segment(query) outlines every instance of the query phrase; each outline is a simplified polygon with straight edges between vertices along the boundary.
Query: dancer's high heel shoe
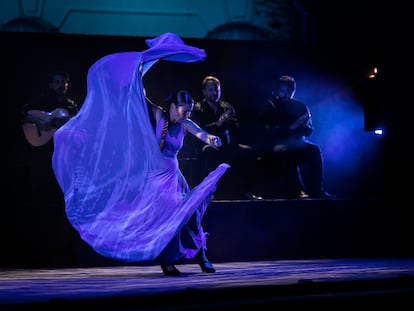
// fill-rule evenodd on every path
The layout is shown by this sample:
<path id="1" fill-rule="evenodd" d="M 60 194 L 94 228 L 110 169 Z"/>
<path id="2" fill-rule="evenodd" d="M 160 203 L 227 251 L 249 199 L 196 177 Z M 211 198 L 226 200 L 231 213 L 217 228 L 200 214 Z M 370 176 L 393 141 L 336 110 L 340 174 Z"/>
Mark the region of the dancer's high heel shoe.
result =
<path id="1" fill-rule="evenodd" d="M 209 273 L 215 273 L 216 271 L 216 270 L 212 264 L 207 258 L 205 253 L 205 249 L 202 248 L 197 255 L 202 272 Z"/>
<path id="2" fill-rule="evenodd" d="M 167 264 L 162 264 L 161 267 L 163 272 L 165 276 L 176 276 L 180 275 L 181 272 L 173 265 L 172 264 L 166 265 Z"/>
<path id="3" fill-rule="evenodd" d="M 216 271 L 216 270 L 212 264 L 207 259 L 205 260 L 201 260 L 200 259 L 199 264 L 201 268 L 202 272 L 209 273 L 215 273 Z"/>

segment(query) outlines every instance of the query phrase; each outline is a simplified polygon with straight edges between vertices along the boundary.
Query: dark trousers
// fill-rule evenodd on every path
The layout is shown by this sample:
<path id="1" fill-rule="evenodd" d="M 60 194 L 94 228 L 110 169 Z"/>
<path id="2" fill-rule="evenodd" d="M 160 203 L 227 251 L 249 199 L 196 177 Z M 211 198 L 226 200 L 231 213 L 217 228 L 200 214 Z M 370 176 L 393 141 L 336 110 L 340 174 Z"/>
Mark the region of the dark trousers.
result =
<path id="1" fill-rule="evenodd" d="M 323 188 L 323 161 L 320 146 L 307 140 L 296 139 L 281 142 L 273 145 L 261 151 L 261 156 L 268 169 L 268 174 L 283 174 L 286 178 L 288 195 L 296 195 L 302 190 L 312 194 L 320 193 Z"/>

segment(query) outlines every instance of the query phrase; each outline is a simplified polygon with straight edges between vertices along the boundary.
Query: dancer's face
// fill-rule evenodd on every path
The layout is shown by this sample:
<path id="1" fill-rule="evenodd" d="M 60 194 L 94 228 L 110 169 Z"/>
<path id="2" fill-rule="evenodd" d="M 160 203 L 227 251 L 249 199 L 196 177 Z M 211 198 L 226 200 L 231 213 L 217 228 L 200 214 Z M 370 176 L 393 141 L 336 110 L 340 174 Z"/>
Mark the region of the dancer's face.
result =
<path id="1" fill-rule="evenodd" d="M 184 103 L 182 102 L 177 105 L 174 103 L 171 104 L 170 109 L 170 116 L 171 122 L 176 123 L 181 123 L 190 117 L 194 106 L 192 103 Z"/>

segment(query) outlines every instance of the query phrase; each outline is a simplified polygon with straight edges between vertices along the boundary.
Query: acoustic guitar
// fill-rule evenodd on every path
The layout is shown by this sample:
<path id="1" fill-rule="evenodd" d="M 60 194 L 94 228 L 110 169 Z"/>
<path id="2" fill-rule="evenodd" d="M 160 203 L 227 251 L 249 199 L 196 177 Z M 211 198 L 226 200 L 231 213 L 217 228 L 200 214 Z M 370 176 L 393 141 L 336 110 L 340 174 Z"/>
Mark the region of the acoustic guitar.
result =
<path id="1" fill-rule="evenodd" d="M 53 136 L 57 129 L 67 122 L 70 118 L 69 114 L 66 109 L 58 108 L 50 112 L 38 110 L 31 110 L 27 111 L 22 126 L 25 138 L 32 145 L 36 147 L 42 146 L 51 140 Z"/>

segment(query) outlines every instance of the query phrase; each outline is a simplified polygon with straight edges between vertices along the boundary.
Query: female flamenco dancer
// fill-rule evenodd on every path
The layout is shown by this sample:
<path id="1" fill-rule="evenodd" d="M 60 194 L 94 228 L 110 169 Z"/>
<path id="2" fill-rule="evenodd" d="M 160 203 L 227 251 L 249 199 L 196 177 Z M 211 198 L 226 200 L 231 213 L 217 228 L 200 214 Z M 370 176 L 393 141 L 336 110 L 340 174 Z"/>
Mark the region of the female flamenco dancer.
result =
<path id="1" fill-rule="evenodd" d="M 68 219 L 81 236 L 97 253 L 109 258 L 132 263 L 153 261 L 160 264 L 163 272 L 167 276 L 180 275 L 175 265 L 196 257 L 203 272 L 212 273 L 216 270 L 206 257 L 206 241 L 208 233 L 203 231 L 202 219 L 220 178 L 230 166 L 224 162 L 208 174 L 200 184 L 190 189 L 178 166 L 177 154 L 182 146 L 185 134 L 189 133 L 208 144 L 219 147 L 221 143 L 219 138 L 206 132 L 188 118 L 195 102 L 187 91 L 179 91 L 168 97 L 163 107 L 152 105 L 146 97 L 142 79 L 150 67 L 159 60 L 183 62 L 192 62 L 204 60 L 206 56 L 204 50 L 185 45 L 179 37 L 172 33 L 165 33 L 153 39 L 145 40 L 150 49 L 140 52 L 125 52 L 108 55 L 100 59 L 89 69 L 87 79 L 87 95 L 79 113 L 59 129 L 54 136 L 55 148 L 52 161 L 54 171 L 65 198 L 65 208 Z"/>

